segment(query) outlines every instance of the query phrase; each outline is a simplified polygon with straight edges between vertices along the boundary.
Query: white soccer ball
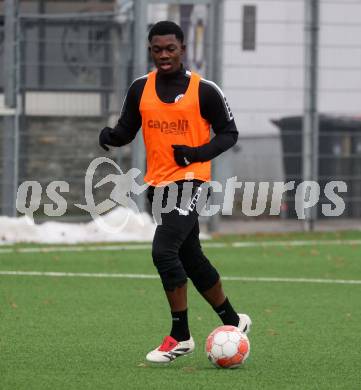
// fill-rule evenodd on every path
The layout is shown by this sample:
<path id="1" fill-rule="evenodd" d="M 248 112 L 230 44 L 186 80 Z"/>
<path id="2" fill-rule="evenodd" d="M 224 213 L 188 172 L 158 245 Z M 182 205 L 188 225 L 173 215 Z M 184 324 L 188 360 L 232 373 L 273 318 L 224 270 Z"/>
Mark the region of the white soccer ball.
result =
<path id="1" fill-rule="evenodd" d="M 208 358 L 215 366 L 223 368 L 235 368 L 243 364 L 249 355 L 250 349 L 250 343 L 248 338 L 239 328 L 232 326 L 226 325 L 218 327 L 214 330 L 211 333 L 207 338 L 206 345 L 206 353 Z"/>

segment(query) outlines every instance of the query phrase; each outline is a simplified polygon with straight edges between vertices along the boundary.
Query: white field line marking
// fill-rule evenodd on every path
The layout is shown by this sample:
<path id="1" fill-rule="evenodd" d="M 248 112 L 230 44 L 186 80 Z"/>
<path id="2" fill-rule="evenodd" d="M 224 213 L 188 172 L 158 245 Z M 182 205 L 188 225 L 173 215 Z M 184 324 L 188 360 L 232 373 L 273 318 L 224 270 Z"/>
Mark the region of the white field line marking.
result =
<path id="1" fill-rule="evenodd" d="M 61 272 L 51 272 L 29 271 L 0 271 L 0 276 L 34 276 L 57 277 L 71 277 L 94 278 L 112 278 L 135 279 L 159 279 L 159 276 L 155 274 L 139 274 L 117 273 L 83 273 Z M 259 282 L 271 282 L 304 283 L 340 284 L 361 285 L 361 280 L 328 279 L 312 278 L 292 278 L 270 277 L 249 277 L 227 276 L 223 276 L 221 280 L 228 281 Z"/>
<path id="2" fill-rule="evenodd" d="M 245 247 L 243 248 L 252 247 L 258 247 L 256 246 L 264 247 L 268 247 L 283 246 L 288 247 L 309 246 L 342 245 L 361 245 L 361 240 L 294 240 L 292 241 L 272 241 L 250 242 L 234 242 L 230 245 L 233 247 Z"/>
<path id="3" fill-rule="evenodd" d="M 202 248 L 239 248 L 268 247 L 284 246 L 285 247 L 313 246 L 342 245 L 361 245 L 361 240 L 296 240 L 294 241 L 265 241 L 221 243 L 202 243 Z M 112 245 L 68 246 L 60 246 L 38 247 L 8 248 L 0 248 L 0 253 L 39 253 L 62 252 L 76 252 L 99 251 L 110 251 L 133 250 L 147 250 L 151 249 L 151 244 L 135 244 L 133 245 Z"/>

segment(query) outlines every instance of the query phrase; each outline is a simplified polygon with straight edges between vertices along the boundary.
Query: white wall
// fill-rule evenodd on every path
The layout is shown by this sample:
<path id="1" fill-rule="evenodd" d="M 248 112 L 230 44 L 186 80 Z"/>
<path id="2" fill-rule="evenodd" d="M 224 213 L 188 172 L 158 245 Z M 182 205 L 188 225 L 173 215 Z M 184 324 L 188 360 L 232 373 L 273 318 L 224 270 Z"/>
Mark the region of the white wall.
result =
<path id="1" fill-rule="evenodd" d="M 264 134 L 277 132 L 276 128 L 270 123 L 270 119 L 285 116 L 302 114 L 303 109 L 304 47 L 304 1 L 291 0 L 225 0 L 223 68 L 223 89 L 229 101 L 241 133 L 248 134 Z M 319 80 L 320 84 L 319 108 L 322 113 L 339 113 L 361 115 L 361 4 L 352 4 L 341 1 L 337 2 L 321 1 L 320 58 Z M 242 11 L 243 5 L 257 5 L 256 51 L 242 51 Z"/>
<path id="2" fill-rule="evenodd" d="M 292 1 L 285 2 L 245 0 L 225 0 L 224 46 L 223 69 L 223 88 L 233 110 L 240 133 L 249 134 L 264 134 L 277 132 L 276 128 L 270 123 L 270 119 L 286 115 L 299 115 L 302 109 L 303 95 L 302 91 L 303 75 L 303 3 Z M 242 51 L 242 14 L 244 5 L 257 5 L 256 51 Z"/>
<path id="3" fill-rule="evenodd" d="M 65 116 L 96 117 L 102 115 L 101 110 L 101 96 L 99 93 L 81 92 L 26 92 L 26 115 L 31 116 L 56 116 L 54 117 Z M 4 95 L 0 93 L 0 116 L 12 114 L 13 110 L 5 108 L 4 101 Z"/>
<path id="4" fill-rule="evenodd" d="M 320 90 L 319 103 L 320 111 L 360 116 L 361 114 L 361 2 L 352 4 L 341 1 L 333 3 L 328 3 L 322 0 L 321 4 L 320 55 Z"/>

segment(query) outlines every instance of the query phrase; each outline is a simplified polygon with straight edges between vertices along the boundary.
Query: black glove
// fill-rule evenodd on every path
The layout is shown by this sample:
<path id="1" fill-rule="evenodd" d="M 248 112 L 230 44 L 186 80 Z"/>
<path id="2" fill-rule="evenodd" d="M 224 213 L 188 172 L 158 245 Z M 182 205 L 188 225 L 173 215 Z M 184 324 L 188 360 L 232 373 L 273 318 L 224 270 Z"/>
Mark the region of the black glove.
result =
<path id="1" fill-rule="evenodd" d="M 195 147 L 191 147 L 184 145 L 172 145 L 172 146 L 174 150 L 174 158 L 176 162 L 179 166 L 185 167 L 194 162 L 198 162 L 197 153 L 197 148 Z"/>
<path id="2" fill-rule="evenodd" d="M 106 127 L 102 129 L 99 135 L 99 144 L 104 150 L 109 151 L 108 145 L 112 146 L 112 132 L 115 130 L 109 127 Z"/>

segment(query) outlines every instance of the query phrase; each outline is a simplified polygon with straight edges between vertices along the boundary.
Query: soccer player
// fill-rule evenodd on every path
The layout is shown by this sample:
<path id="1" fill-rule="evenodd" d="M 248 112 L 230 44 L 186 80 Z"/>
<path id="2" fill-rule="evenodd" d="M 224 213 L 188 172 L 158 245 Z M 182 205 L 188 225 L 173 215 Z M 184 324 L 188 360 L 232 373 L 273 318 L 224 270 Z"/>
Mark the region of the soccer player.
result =
<path id="1" fill-rule="evenodd" d="M 246 333 L 250 330 L 251 321 L 248 315 L 237 313 L 224 293 L 218 272 L 203 253 L 199 239 L 199 224 L 196 204 L 202 190 L 202 184 L 210 181 L 211 160 L 234 145 L 239 137 L 231 111 L 221 90 L 217 85 L 184 68 L 182 59 L 185 49 L 183 32 L 177 24 L 169 21 L 162 21 L 155 24 L 150 30 L 148 38 L 150 54 L 157 69 L 135 80 L 128 90 L 117 125 L 113 128 L 106 127 L 100 132 L 99 143 L 105 150 L 109 150 L 108 146 L 120 146 L 130 143 L 135 137 L 139 129 L 142 128 L 146 152 L 147 171 L 144 180 L 149 183 L 148 198 L 152 204 L 157 189 L 167 187 L 166 183 L 172 183 L 178 189 L 176 206 L 169 212 L 162 215 L 162 223 L 157 225 L 152 247 L 153 262 L 159 273 L 170 307 L 172 322 L 170 334 L 166 336 L 160 346 L 147 354 L 146 359 L 151 362 L 166 363 L 193 351 L 195 345 L 188 326 L 187 305 L 187 278 L 191 279 L 196 289 L 208 302 L 219 316 L 223 324 L 236 326 Z M 193 187 L 185 207 L 182 203 L 182 192 L 186 185 L 192 184 Z M 210 127 L 214 130 L 215 136 L 210 140 Z M 170 192 L 164 191 L 163 197 L 165 201 Z"/>

